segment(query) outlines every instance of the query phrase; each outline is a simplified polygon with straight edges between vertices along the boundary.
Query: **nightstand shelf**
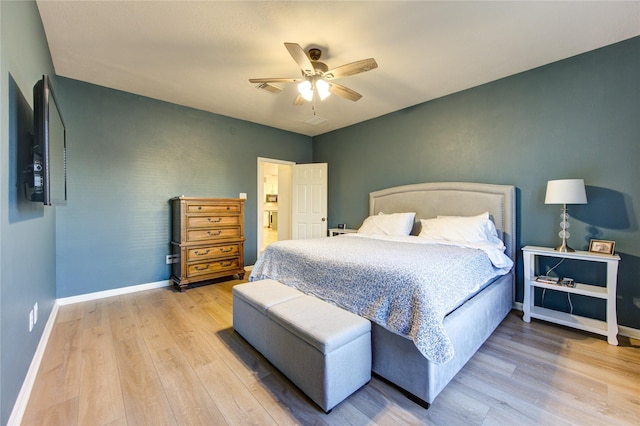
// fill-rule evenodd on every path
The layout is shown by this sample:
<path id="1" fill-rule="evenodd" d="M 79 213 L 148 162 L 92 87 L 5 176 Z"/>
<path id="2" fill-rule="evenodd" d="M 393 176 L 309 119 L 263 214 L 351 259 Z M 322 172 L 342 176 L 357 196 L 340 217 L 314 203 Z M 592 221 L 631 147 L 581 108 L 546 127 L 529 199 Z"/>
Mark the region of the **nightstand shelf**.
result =
<path id="1" fill-rule="evenodd" d="M 544 320 L 558 324 L 578 329 L 607 336 L 608 332 L 608 327 L 607 322 L 580 316 L 554 310 L 537 306 L 532 306 L 530 313 L 530 317 Z M 614 344 L 618 344 L 616 339 L 616 343 L 609 343 Z"/>
<path id="2" fill-rule="evenodd" d="M 559 252 L 551 248 L 527 246 L 522 249 L 524 264 L 524 297 L 523 306 L 524 314 L 523 321 L 530 322 L 531 318 L 535 318 L 606 336 L 609 344 L 618 345 L 617 335 L 618 331 L 616 305 L 617 271 L 620 257 L 616 255 L 606 255 L 582 251 L 570 252 Z M 593 262 L 606 263 L 607 277 L 606 287 L 582 283 L 576 283 L 575 287 L 568 287 L 556 284 L 545 283 L 536 281 L 535 260 L 537 256 L 562 258 Z M 534 305 L 534 296 L 535 288 L 539 288 L 574 294 L 606 300 L 606 321 L 597 320 Z"/>
<path id="3" fill-rule="evenodd" d="M 562 291 L 569 293 L 576 294 L 604 299 L 607 299 L 608 295 L 607 287 L 603 287 L 586 284 L 576 283 L 576 287 L 569 287 L 561 286 L 557 284 L 551 284 L 535 281 L 534 285 L 536 287 Z M 534 276 L 531 280 L 535 280 Z"/>

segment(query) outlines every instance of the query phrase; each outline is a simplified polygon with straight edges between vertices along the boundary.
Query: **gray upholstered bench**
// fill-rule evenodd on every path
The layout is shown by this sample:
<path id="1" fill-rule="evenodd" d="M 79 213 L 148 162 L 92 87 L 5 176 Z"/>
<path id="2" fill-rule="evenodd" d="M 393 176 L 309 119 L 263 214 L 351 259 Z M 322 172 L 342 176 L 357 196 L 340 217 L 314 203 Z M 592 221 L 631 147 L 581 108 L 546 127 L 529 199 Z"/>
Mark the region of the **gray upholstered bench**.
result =
<path id="1" fill-rule="evenodd" d="M 368 320 L 273 280 L 264 280 L 233 286 L 233 328 L 318 405 L 327 412 L 369 381 L 371 377 L 371 325 Z"/>

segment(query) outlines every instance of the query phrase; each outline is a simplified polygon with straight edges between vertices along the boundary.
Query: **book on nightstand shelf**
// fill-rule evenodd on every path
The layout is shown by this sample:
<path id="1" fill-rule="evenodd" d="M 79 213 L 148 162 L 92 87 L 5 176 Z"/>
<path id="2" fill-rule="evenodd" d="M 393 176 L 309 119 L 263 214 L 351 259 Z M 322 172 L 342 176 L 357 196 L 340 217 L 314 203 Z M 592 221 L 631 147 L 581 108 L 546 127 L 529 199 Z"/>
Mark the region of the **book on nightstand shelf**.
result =
<path id="1" fill-rule="evenodd" d="M 544 275 L 540 275 L 535 278 L 536 281 L 539 282 L 550 284 L 558 284 L 559 280 L 559 278 L 557 277 L 548 276 Z"/>

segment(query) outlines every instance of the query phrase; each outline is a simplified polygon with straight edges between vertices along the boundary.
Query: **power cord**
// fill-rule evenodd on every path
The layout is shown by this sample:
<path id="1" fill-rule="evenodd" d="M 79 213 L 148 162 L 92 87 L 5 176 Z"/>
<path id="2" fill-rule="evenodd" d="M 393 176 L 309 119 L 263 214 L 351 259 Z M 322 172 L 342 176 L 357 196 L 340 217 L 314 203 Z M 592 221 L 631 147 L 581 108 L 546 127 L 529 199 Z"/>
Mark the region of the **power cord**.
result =
<path id="1" fill-rule="evenodd" d="M 571 293 L 567 292 L 567 296 L 570 309 L 569 313 L 573 315 L 573 305 L 571 299 Z M 551 272 L 555 269 L 561 264 L 563 263 L 566 258 L 561 258 L 561 260 L 555 265 L 550 269 L 547 271 L 546 275 L 548 276 L 550 272 Z M 544 307 L 544 300 L 546 292 L 546 288 L 542 288 L 541 307 Z"/>
<path id="2" fill-rule="evenodd" d="M 566 292 L 570 309 L 569 313 L 572 314 L 573 314 L 573 305 L 570 297 L 571 293 Z M 546 292 L 546 288 L 542 288 L 541 306 L 540 304 L 540 306 L 544 308 L 544 300 Z"/>
<path id="3" fill-rule="evenodd" d="M 555 269 L 567 259 L 565 258 L 561 258 L 559 262 L 557 264 L 547 271 L 546 275 L 547 275 Z"/>

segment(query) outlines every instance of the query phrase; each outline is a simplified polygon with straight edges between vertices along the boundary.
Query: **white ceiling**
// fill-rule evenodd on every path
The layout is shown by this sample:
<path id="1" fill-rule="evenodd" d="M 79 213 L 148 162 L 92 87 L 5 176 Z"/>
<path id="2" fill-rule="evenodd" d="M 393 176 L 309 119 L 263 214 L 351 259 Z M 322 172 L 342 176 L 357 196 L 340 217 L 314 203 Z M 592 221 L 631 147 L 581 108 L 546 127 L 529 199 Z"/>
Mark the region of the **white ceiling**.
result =
<path id="1" fill-rule="evenodd" d="M 321 134 L 636 36 L 640 35 L 640 1 L 490 2 L 377 1 L 373 2 L 313 1 L 309 2 L 249 1 L 39 1 L 38 5 L 57 74 L 70 78 L 311 136 Z M 316 127 L 303 122 L 313 115 L 311 104 L 294 107 L 295 84 L 283 84 L 284 91 L 276 95 L 255 88 L 247 79 L 267 77 L 300 77 L 300 70 L 285 48 L 283 42 L 294 42 L 306 49 L 314 45 L 323 49 L 322 59 L 330 68 L 373 56 L 380 67 L 369 72 L 335 80 L 364 95 L 355 103 L 332 95 L 316 107 L 316 114 L 329 120 Z"/>

